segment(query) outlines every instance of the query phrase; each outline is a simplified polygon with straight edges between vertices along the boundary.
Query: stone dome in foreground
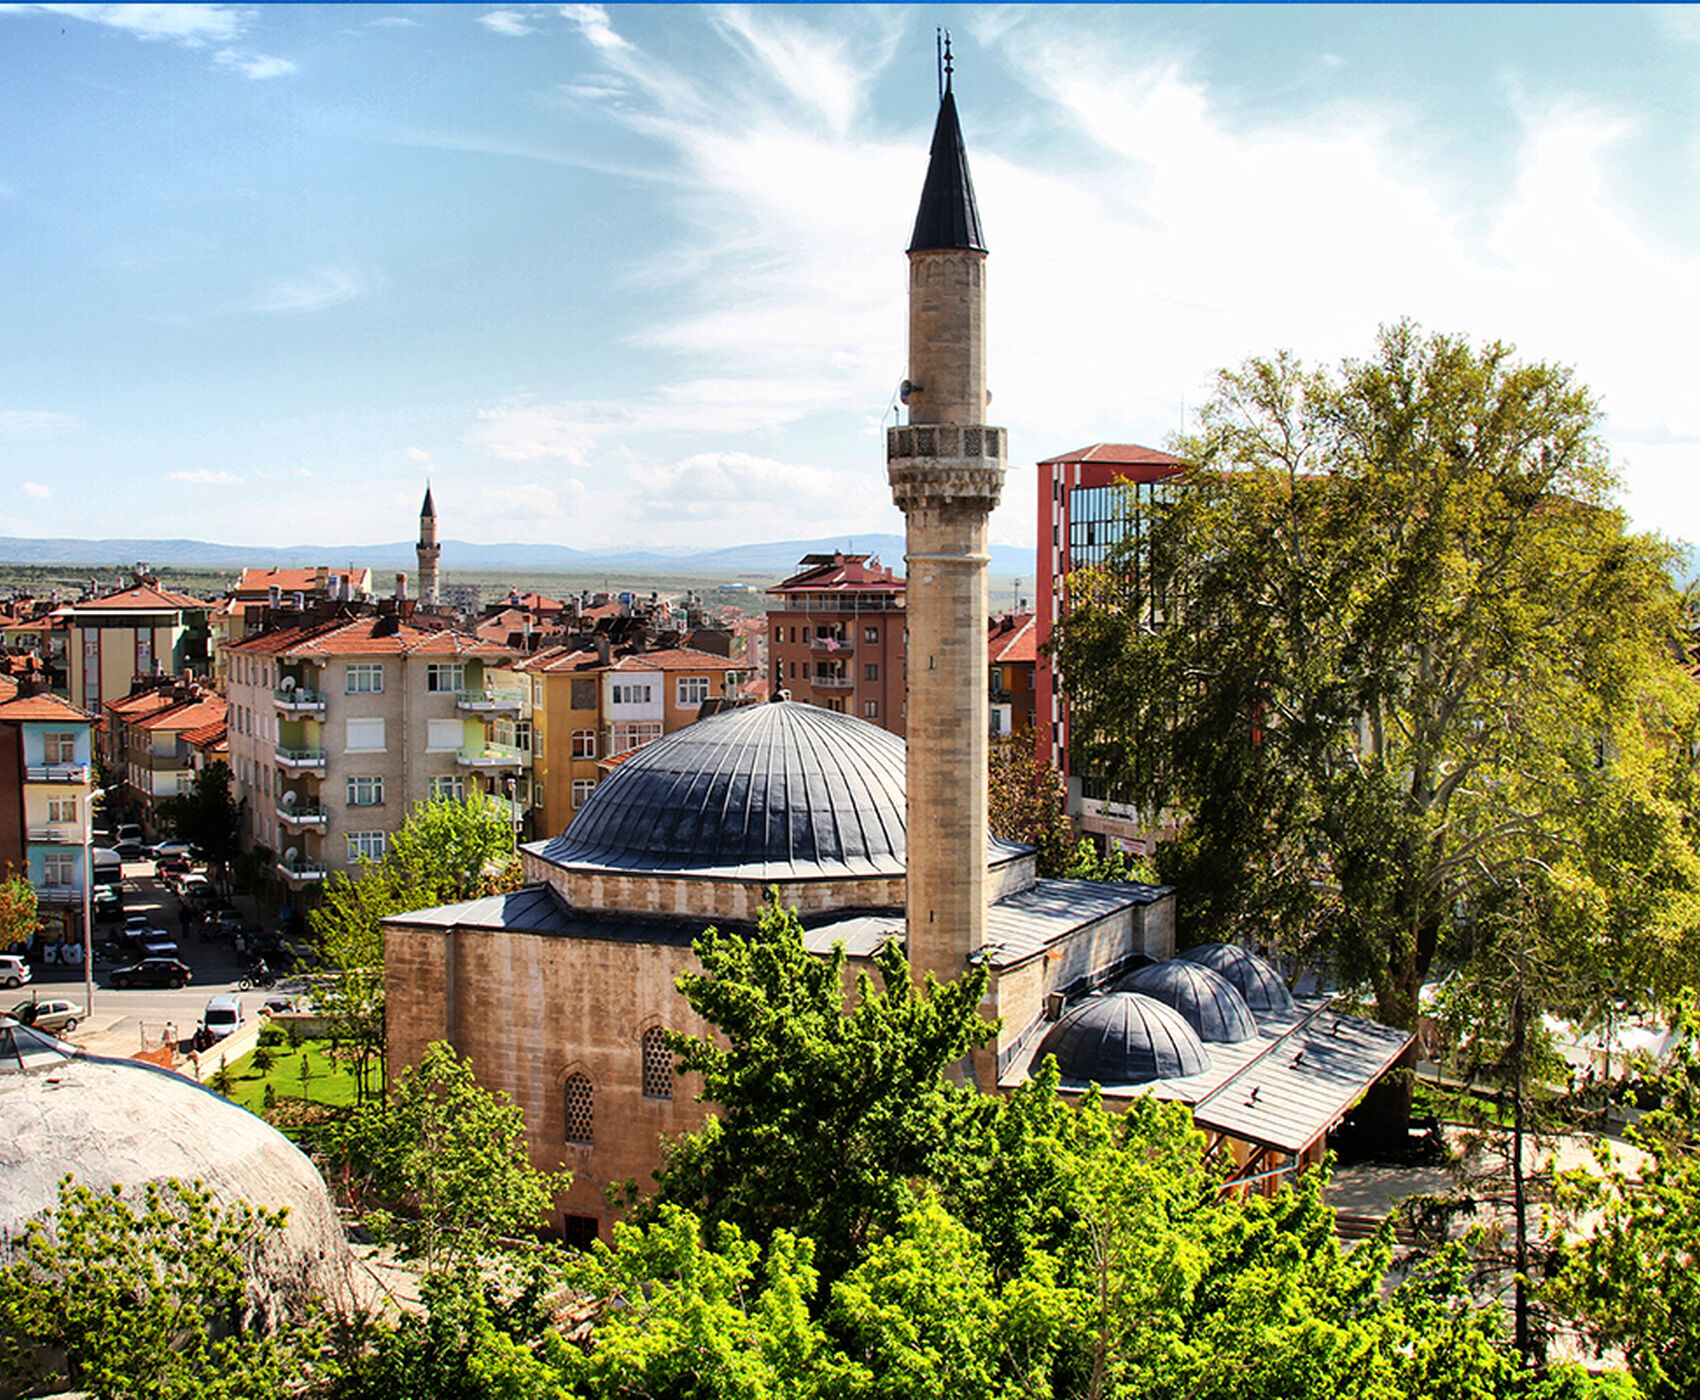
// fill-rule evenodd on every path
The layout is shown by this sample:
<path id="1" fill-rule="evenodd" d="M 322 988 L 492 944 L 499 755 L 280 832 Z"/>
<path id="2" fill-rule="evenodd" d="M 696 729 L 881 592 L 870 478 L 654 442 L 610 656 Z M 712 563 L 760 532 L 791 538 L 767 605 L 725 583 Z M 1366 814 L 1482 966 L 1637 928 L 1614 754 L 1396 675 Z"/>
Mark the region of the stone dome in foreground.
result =
<path id="1" fill-rule="evenodd" d="M 1046 1035 L 1033 1059 L 1036 1064 L 1049 1054 L 1055 1056 L 1063 1078 L 1104 1085 L 1145 1083 L 1156 1079 L 1183 1078 L 1206 1072 L 1212 1063 L 1196 1032 L 1176 1010 L 1150 997 L 1132 992 L 1117 992 L 1089 998 L 1069 1010 Z"/>
<path id="2" fill-rule="evenodd" d="M 360 1276 L 319 1173 L 294 1144 L 261 1119 L 193 1081 L 139 1062 L 91 1056 L 8 1020 L 0 1021 L 0 1210 L 0 1236 L 21 1236 L 29 1220 L 56 1206 L 59 1180 L 68 1175 L 96 1191 L 116 1185 L 138 1204 L 145 1183 L 170 1179 L 202 1182 L 220 1205 L 240 1201 L 272 1210 L 287 1206 L 288 1220 L 250 1270 L 257 1300 L 264 1307 L 305 1284 L 337 1306 L 355 1298 Z"/>
<path id="3" fill-rule="evenodd" d="M 643 747 L 620 764 L 597 788 L 563 835 L 528 849 L 555 865 L 637 873 L 701 874 L 745 879 L 903 875 L 905 867 L 905 747 L 902 739 L 856 717 L 801 703 L 782 701 L 736 708 L 699 720 Z M 992 858 L 1018 855 L 1026 849 L 993 841 Z"/>

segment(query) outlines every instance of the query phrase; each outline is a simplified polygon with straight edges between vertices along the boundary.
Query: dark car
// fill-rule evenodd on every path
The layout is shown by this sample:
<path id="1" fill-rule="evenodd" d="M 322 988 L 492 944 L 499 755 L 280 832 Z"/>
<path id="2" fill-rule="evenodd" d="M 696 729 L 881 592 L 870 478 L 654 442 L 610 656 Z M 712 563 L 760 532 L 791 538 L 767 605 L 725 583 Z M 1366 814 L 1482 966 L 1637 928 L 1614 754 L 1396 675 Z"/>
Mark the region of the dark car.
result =
<path id="1" fill-rule="evenodd" d="M 162 879 L 171 875 L 186 875 L 191 873 L 192 865 L 188 854 L 156 856 L 156 874 Z"/>
<path id="2" fill-rule="evenodd" d="M 147 858 L 147 854 L 145 849 L 138 840 L 128 839 L 117 842 L 112 849 L 125 861 L 139 861 Z"/>
<path id="3" fill-rule="evenodd" d="M 116 988 L 143 986 L 180 988 L 192 980 L 191 968 L 177 959 L 161 957 L 144 959 L 135 963 L 113 969 L 109 975 L 110 984 Z"/>
<path id="4" fill-rule="evenodd" d="M 123 901 L 121 891 L 113 886 L 105 885 L 96 885 L 93 889 L 93 916 L 98 920 L 113 919 L 121 916 L 123 912 Z"/>

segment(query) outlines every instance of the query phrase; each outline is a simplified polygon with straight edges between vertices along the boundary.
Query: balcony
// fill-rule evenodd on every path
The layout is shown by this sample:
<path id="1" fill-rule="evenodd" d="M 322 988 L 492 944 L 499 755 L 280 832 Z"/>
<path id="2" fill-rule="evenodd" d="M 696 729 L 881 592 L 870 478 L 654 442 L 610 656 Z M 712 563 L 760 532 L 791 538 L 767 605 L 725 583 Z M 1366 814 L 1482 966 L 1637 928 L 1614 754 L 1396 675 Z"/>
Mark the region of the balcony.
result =
<path id="1" fill-rule="evenodd" d="M 83 845 L 84 837 L 82 829 L 74 824 L 55 824 L 44 826 L 36 826 L 27 828 L 27 841 L 32 844 L 67 845 Z"/>
<path id="2" fill-rule="evenodd" d="M 83 891 L 80 885 L 49 885 L 36 888 L 37 905 L 60 907 L 83 904 Z"/>
<path id="3" fill-rule="evenodd" d="M 303 687 L 274 690 L 273 700 L 275 708 L 280 711 L 293 714 L 312 713 L 323 713 L 326 708 L 326 696 L 322 693 Z"/>
<path id="4" fill-rule="evenodd" d="M 296 749 L 277 747 L 274 751 L 274 759 L 279 766 L 290 770 L 323 769 L 326 763 L 326 751 L 322 749 Z"/>
<path id="5" fill-rule="evenodd" d="M 463 749 L 457 752 L 457 763 L 461 766 L 484 770 L 530 767 L 531 754 L 512 746 L 490 744 L 476 749 Z"/>
<path id="6" fill-rule="evenodd" d="M 523 708 L 523 698 L 516 692 L 470 691 L 457 694 L 456 705 L 459 710 L 481 713 L 520 713 Z"/>
<path id="7" fill-rule="evenodd" d="M 816 637 L 811 643 L 811 650 L 816 653 L 835 656 L 846 656 L 854 653 L 854 644 L 849 639 L 830 637 Z"/>
<path id="8" fill-rule="evenodd" d="M 305 805 L 287 806 L 280 803 L 275 806 L 275 812 L 279 822 L 293 829 L 313 829 L 321 832 L 325 830 L 328 817 L 328 809 L 321 805 Z"/>
<path id="9" fill-rule="evenodd" d="M 811 677 L 811 684 L 814 688 L 839 692 L 854 690 L 855 682 L 850 675 L 836 675 L 820 676 Z"/>
<path id="10" fill-rule="evenodd" d="M 89 770 L 87 764 L 61 763 L 26 767 L 25 778 L 27 782 L 38 783 L 70 783 L 86 785 L 89 780 Z"/>
<path id="11" fill-rule="evenodd" d="M 308 884 L 324 881 L 329 873 L 325 862 L 298 860 L 292 862 L 280 859 L 276 867 L 278 874 L 294 888 L 298 889 Z"/>

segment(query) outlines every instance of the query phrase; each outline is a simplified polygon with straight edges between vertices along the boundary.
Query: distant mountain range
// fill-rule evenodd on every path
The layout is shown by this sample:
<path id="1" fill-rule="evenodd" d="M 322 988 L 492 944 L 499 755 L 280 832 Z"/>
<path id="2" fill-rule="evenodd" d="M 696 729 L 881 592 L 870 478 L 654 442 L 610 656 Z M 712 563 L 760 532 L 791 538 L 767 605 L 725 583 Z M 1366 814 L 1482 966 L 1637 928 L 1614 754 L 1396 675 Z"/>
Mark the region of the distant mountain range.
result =
<path id="1" fill-rule="evenodd" d="M 754 574 L 777 579 L 791 572 L 803 555 L 838 550 L 875 554 L 902 574 L 905 541 L 895 533 L 862 536 L 758 543 L 710 550 L 648 549 L 579 550 L 557 545 L 513 544 L 484 545 L 451 540 L 442 542 L 443 571 L 609 570 L 622 572 Z M 358 546 L 305 545 L 275 548 L 224 545 L 185 539 L 31 539 L 0 536 L 0 561 L 14 564 L 127 567 L 142 560 L 156 567 L 169 566 L 236 571 L 244 567 L 309 567 L 322 564 L 335 568 L 350 564 L 385 571 L 417 569 L 413 542 Z M 1035 555 L 1031 548 L 992 546 L 991 573 L 1032 578 Z"/>

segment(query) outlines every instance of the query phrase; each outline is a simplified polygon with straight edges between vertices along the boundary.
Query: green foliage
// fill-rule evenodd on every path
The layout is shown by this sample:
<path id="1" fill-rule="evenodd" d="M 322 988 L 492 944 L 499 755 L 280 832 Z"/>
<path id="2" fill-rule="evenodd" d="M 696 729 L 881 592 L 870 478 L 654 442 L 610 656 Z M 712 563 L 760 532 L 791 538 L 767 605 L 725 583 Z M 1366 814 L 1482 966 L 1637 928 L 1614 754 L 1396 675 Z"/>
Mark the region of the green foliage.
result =
<path id="1" fill-rule="evenodd" d="M 350 1183 L 367 1226 L 432 1271 L 497 1250 L 502 1240 L 535 1233 L 571 1177 L 534 1170 L 527 1156 L 522 1112 L 503 1095 L 492 1094 L 477 1084 L 471 1066 L 457 1057 L 450 1046 L 440 1041 L 428 1047 L 420 1064 L 406 1070 L 393 1085 L 387 1102 L 369 1101 L 359 1106 L 334 1134 L 330 1152 Z"/>
<path id="2" fill-rule="evenodd" d="M 257 1043 L 259 1047 L 275 1049 L 289 1043 L 288 1035 L 284 1027 L 274 1024 L 267 1024 L 261 1028 L 258 1034 Z"/>
<path id="3" fill-rule="evenodd" d="M 486 794 L 473 790 L 464 799 L 438 798 L 417 804 L 402 827 L 389 841 L 383 864 L 397 872 L 404 884 L 419 888 L 432 887 L 439 893 L 435 902 L 460 901 L 488 891 L 514 856 L 514 830 L 505 806 Z"/>
<path id="4" fill-rule="evenodd" d="M 1632 1375 L 1651 1400 L 1673 1400 L 1694 1395 L 1700 1365 L 1700 1206 L 1700 1013 L 1690 1001 L 1681 1019 L 1683 1039 L 1670 1072 L 1658 1082 L 1664 1105 L 1629 1131 L 1630 1140 L 1650 1155 L 1638 1172 L 1631 1171 L 1604 1150 L 1599 1153 L 1601 1177 L 1576 1176 L 1568 1183 L 1571 1202 L 1600 1212 L 1594 1231 L 1572 1250 L 1553 1290 L 1556 1303 L 1583 1321 L 1596 1343 L 1622 1349 Z"/>
<path id="5" fill-rule="evenodd" d="M 252 1067 L 263 1075 L 268 1074 L 275 1064 L 275 1054 L 271 1046 L 262 1040 L 252 1053 Z"/>
<path id="6" fill-rule="evenodd" d="M 9 950 L 16 944 L 29 942 L 40 928 L 37 893 L 27 879 L 16 874 L 0 880 L 0 949 Z"/>
<path id="7" fill-rule="evenodd" d="M 325 1329 L 315 1318 L 274 1305 L 269 1309 L 272 1331 L 263 1331 L 246 1289 L 255 1258 L 284 1224 L 286 1212 L 266 1212 L 242 1204 L 218 1207 L 200 1183 L 149 1183 L 139 1200 L 117 1191 L 96 1192 L 67 1178 L 60 1184 L 57 1207 L 44 1219 L 31 1221 L 0 1279 L 0 1383 L 66 1385 L 102 1400 L 241 1400 L 290 1394 L 311 1368 Z M 67 1359 L 58 1371 L 43 1368 L 42 1358 L 57 1351 Z"/>
<path id="8" fill-rule="evenodd" d="M 1373 991 L 1379 1020 L 1412 1028 L 1418 989 L 1433 966 L 1467 960 L 1477 906 L 1516 878 L 1547 869 L 1568 913 L 1549 951 L 1570 961 L 1577 995 L 1634 976 L 1668 990 L 1692 975 L 1700 868 L 1680 815 L 1681 737 L 1693 725 L 1694 687 L 1672 657 L 1679 616 L 1664 544 L 1629 533 L 1615 508 L 1595 402 L 1564 370 L 1402 324 L 1384 329 L 1374 357 L 1325 376 L 1283 355 L 1224 373 L 1183 453 L 1197 464 L 1154 520 L 1103 569 L 1075 574 L 1059 655 L 1071 680 L 1079 758 L 1113 776 L 1145 810 L 1184 813 L 1182 839 L 1158 852 L 1164 878 L 1183 885 L 1188 938 L 1277 940 Z"/>
<path id="9" fill-rule="evenodd" d="M 1075 842 L 1066 813 L 1066 796 L 1061 777 L 1038 752 L 1035 731 L 1029 728 L 994 737 L 989 748 L 989 822 L 992 832 L 1005 839 L 1034 846 L 1039 874 L 1048 877 L 1060 875 Z"/>
<path id="10" fill-rule="evenodd" d="M 162 800 L 157 807 L 157 820 L 179 838 L 188 842 L 207 862 L 215 881 L 222 884 L 227 882 L 240 852 L 244 804 L 235 800 L 232 791 L 232 773 L 228 763 L 216 759 L 197 772 L 191 790 L 187 793 Z"/>
<path id="11" fill-rule="evenodd" d="M 914 989 L 907 962 L 893 940 L 876 956 L 881 988 L 865 973 L 857 976 L 853 998 L 845 997 L 845 958 L 841 948 L 822 958 L 806 950 L 796 914 L 769 903 L 753 936 L 706 931 L 695 945 L 704 972 L 680 977 L 678 986 L 694 1010 L 720 1030 L 715 1038 L 672 1037 L 681 1070 L 703 1075 L 702 1098 L 719 1106 L 719 1115 L 671 1146 L 660 1176 L 660 1192 L 643 1210 L 667 1201 L 693 1210 L 709 1223 L 729 1222 L 761 1246 L 781 1227 L 814 1240 L 821 1274 L 832 1280 L 854 1261 L 874 1231 L 894 1225 L 907 1204 L 904 1182 L 931 1172 L 952 1136 L 954 1122 L 979 1102 L 977 1091 L 947 1081 L 945 1072 L 996 1033 L 978 1014 L 987 974 L 976 967 L 952 984 Z"/>

